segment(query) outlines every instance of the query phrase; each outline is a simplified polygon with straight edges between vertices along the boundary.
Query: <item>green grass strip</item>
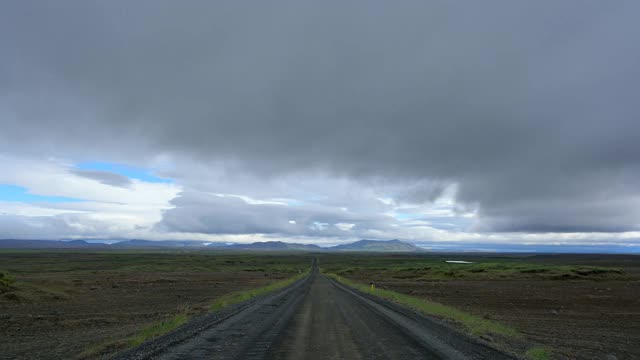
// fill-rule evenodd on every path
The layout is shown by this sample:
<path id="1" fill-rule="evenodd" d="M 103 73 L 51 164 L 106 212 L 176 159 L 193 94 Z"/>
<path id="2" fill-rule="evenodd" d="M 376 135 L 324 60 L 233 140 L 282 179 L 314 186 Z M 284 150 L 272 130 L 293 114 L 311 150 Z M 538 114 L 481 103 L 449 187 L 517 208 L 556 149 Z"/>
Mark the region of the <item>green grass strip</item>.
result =
<path id="1" fill-rule="evenodd" d="M 530 360 L 547 360 L 551 357 L 550 356 L 548 352 L 545 348 L 541 347 L 536 347 L 529 349 L 525 354 L 526 358 Z"/>
<path id="2" fill-rule="evenodd" d="M 4 271 L 0 271 L 0 294 L 2 291 L 1 289 L 6 289 L 7 291 L 12 288 L 12 287 L 15 282 L 15 278 Z"/>
<path id="3" fill-rule="evenodd" d="M 91 359 L 101 357 L 109 352 L 121 351 L 132 348 L 154 338 L 168 333 L 177 328 L 188 321 L 189 317 L 184 313 L 180 313 L 162 321 L 155 323 L 145 328 L 138 333 L 128 338 L 116 340 L 94 345 L 86 349 L 75 357 L 75 359 Z"/>
<path id="4" fill-rule="evenodd" d="M 134 347 L 152 339 L 161 336 L 170 332 L 187 322 L 190 319 L 186 313 L 180 313 L 169 318 L 151 325 L 145 328 L 138 333 L 124 340 L 109 342 L 90 347 L 77 356 L 78 359 L 92 358 L 100 355 L 109 349 L 120 351 Z M 210 311 L 215 311 L 223 308 L 249 299 L 257 296 L 281 289 L 308 275 L 310 270 L 287 279 L 276 282 L 260 288 L 223 295 L 214 302 L 210 307 Z"/>
<path id="5" fill-rule="evenodd" d="M 511 337 L 518 337 L 521 335 L 517 331 L 502 324 L 473 315 L 445 305 L 420 298 L 388 290 L 376 288 L 355 282 L 333 274 L 325 274 L 337 281 L 362 292 L 370 294 L 407 306 L 424 314 L 440 317 L 452 320 L 464 326 L 465 329 L 474 335 L 478 336 L 489 333 L 498 334 Z"/>
<path id="6" fill-rule="evenodd" d="M 166 334 L 175 329 L 189 320 L 189 318 L 186 314 L 182 313 L 181 314 L 177 314 L 170 318 L 154 324 L 144 329 L 139 333 L 131 337 L 127 341 L 128 347 L 134 347 L 139 345 L 153 338 Z"/>
<path id="7" fill-rule="evenodd" d="M 261 295 L 265 294 L 284 288 L 305 277 L 309 274 L 309 269 L 307 271 L 287 279 L 279 281 L 263 287 L 242 291 L 232 293 L 221 296 L 212 303 L 208 309 L 212 312 L 217 311 L 225 307 L 239 303 Z"/>

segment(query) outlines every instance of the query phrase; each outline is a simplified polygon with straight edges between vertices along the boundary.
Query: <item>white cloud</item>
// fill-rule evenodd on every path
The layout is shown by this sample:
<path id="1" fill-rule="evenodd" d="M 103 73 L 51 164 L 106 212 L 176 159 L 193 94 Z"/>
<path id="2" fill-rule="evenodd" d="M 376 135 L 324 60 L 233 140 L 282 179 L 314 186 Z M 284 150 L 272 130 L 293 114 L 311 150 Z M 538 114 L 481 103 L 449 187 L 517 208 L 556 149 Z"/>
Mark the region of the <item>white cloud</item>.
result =
<path id="1" fill-rule="evenodd" d="M 348 231 L 352 229 L 355 225 L 356 224 L 350 223 L 336 223 L 335 226 L 340 229 L 344 231 Z"/>
<path id="2" fill-rule="evenodd" d="M 128 187 L 113 186 L 73 173 L 69 162 L 58 160 L 42 160 L 31 158 L 18 158 L 0 155 L 0 166 L 4 170 L 0 175 L 0 183 L 15 185 L 26 188 L 31 194 L 50 196 L 58 196 L 79 199 L 83 201 L 65 202 L 46 202 L 28 203 L 13 201 L 0 201 L 0 214 L 7 216 L 15 216 L 14 221 L 23 220 L 22 224 L 33 224 L 43 228 L 47 223 L 27 219 L 49 217 L 57 219 L 57 223 L 64 222 L 78 233 L 61 232 L 56 234 L 56 229 L 51 229 L 51 233 L 41 235 L 53 238 L 64 236 L 80 236 L 91 233 L 92 236 L 117 237 L 140 228 L 150 228 L 161 219 L 162 211 L 171 208 L 170 202 L 181 190 L 180 186 L 167 183 L 150 183 L 133 179 Z M 0 228 L 0 237 L 5 237 L 9 234 L 3 234 Z M 92 231 L 98 229 L 105 232 Z"/>
<path id="3" fill-rule="evenodd" d="M 380 239 L 396 238 L 415 242 L 456 243 L 605 245 L 637 246 L 640 242 L 640 232 L 604 233 L 481 233 L 470 230 L 476 212 L 459 210 L 453 193 L 445 191 L 439 198 L 423 203 L 412 203 L 389 196 L 397 188 L 373 183 L 366 187 L 356 182 L 326 177 L 317 177 L 308 182 L 297 181 L 290 176 L 261 179 L 259 190 L 253 180 L 245 179 L 239 187 L 235 179 L 222 177 L 203 186 L 204 192 L 190 190 L 188 198 L 180 200 L 184 185 L 165 183 L 149 183 L 133 179 L 128 187 L 114 186 L 71 172 L 72 162 L 55 159 L 19 158 L 2 155 L 0 165 L 4 170 L 0 176 L 0 182 L 22 186 L 35 194 L 85 199 L 78 202 L 30 202 L 0 201 L 0 238 L 141 238 L 155 240 L 172 239 L 243 243 L 272 240 L 333 245 L 365 238 Z M 237 192 L 243 189 L 252 189 L 246 196 Z M 171 227 L 161 226 L 171 217 Z M 189 182 L 192 177 L 183 177 L 183 181 Z"/>

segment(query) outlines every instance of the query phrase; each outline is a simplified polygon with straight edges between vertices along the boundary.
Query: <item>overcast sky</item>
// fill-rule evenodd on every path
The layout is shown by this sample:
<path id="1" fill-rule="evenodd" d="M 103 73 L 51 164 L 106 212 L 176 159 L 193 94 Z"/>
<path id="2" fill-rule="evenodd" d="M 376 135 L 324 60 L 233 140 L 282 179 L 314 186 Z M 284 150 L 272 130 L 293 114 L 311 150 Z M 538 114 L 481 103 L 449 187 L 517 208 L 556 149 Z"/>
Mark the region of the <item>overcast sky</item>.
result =
<path id="1" fill-rule="evenodd" d="M 463 243 L 640 245 L 640 26 L 638 1 L 543 0 L 539 1 L 162 1 L 15 1 L 0 4 L 0 238 L 100 238 L 189 239 L 243 242 L 276 239 L 329 245 L 364 238 Z"/>

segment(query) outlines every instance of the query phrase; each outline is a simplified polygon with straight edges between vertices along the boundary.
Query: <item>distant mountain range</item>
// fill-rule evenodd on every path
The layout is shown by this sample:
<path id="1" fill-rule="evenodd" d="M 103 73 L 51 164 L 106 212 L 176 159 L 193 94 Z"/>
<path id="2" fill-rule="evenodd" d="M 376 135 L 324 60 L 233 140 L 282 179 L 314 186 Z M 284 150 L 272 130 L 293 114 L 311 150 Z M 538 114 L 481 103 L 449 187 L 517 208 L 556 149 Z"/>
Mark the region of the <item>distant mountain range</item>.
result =
<path id="1" fill-rule="evenodd" d="M 266 242 L 256 242 L 249 244 L 235 244 L 226 246 L 226 248 L 232 249 L 245 250 L 269 250 L 298 251 L 322 251 L 326 249 L 321 247 L 317 245 L 309 245 L 294 243 L 287 243 L 279 241 L 270 241 Z"/>
<path id="2" fill-rule="evenodd" d="M 339 251 L 371 251 L 394 252 L 406 252 L 423 251 L 425 250 L 410 243 L 404 242 L 397 240 L 382 241 L 368 240 L 361 240 L 353 243 L 334 246 L 330 250 Z"/>
<path id="3" fill-rule="evenodd" d="M 258 251 L 295 251 L 318 252 L 332 252 L 337 251 L 346 252 L 350 251 L 357 252 L 365 251 L 370 252 L 416 252 L 425 250 L 412 244 L 396 240 L 383 241 L 369 240 L 362 240 L 351 243 L 329 247 L 322 247 L 315 245 L 288 243 L 278 241 L 256 242 L 248 244 L 232 244 L 198 241 L 161 241 L 139 240 L 126 240 L 113 243 L 91 242 L 80 240 L 65 241 L 61 240 L 9 240 L 0 240 L 0 249 L 195 249 L 237 250 Z"/>

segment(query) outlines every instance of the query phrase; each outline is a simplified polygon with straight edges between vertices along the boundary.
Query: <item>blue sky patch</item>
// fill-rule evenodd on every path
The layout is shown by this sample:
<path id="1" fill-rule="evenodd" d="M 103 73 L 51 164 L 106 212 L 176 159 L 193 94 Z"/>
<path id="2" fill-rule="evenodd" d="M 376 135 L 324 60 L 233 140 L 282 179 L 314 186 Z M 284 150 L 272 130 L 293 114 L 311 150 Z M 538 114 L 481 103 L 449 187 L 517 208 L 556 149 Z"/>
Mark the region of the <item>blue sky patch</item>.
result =
<path id="1" fill-rule="evenodd" d="M 147 169 L 112 163 L 95 161 L 96 162 L 85 162 L 77 164 L 75 167 L 81 170 L 94 170 L 114 173 L 125 176 L 131 179 L 135 179 L 146 182 L 155 183 L 173 183 L 173 180 L 154 176 L 151 171 Z"/>
<path id="2" fill-rule="evenodd" d="M 0 184 L 0 201 L 23 202 L 50 202 L 54 203 L 69 202 L 74 202 L 85 201 L 81 199 L 58 196 L 37 195 L 29 193 L 27 189 L 21 186 L 6 184 Z"/>
<path id="3" fill-rule="evenodd" d="M 425 217 L 424 214 L 414 213 L 410 213 L 396 212 L 392 214 L 393 217 L 399 220 L 410 220 L 417 219 Z"/>

